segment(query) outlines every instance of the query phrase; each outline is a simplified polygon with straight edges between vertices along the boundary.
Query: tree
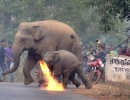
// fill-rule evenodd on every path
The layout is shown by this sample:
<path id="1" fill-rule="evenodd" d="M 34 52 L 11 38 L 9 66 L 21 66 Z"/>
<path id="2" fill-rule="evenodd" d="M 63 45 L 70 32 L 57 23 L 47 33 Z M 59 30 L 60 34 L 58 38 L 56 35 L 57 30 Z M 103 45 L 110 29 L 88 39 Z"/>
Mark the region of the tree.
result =
<path id="1" fill-rule="evenodd" d="M 102 30 L 106 33 L 109 33 L 107 32 L 112 31 L 117 32 L 120 27 L 119 24 L 122 24 L 124 19 L 130 20 L 130 0 L 78 0 L 83 3 L 85 7 L 90 8 L 92 8 L 96 11 L 92 14 L 94 15 L 91 17 L 96 19 L 97 16 L 100 16 L 101 17 L 99 21 L 101 30 Z"/>
<path id="2" fill-rule="evenodd" d="M 88 25 L 86 18 L 86 13 L 82 13 L 85 11 L 85 8 L 77 2 L 79 1 L 77 0 L 72 0 L 74 1 L 66 0 L 29 0 L 20 1 L 16 0 L 1 0 L 0 3 L 0 10 L 1 8 L 0 14 L 0 18 L 1 30 L 0 34 L 2 34 L 2 38 L 5 37 L 6 37 L 14 36 L 14 32 L 15 33 L 18 26 L 20 22 L 27 21 L 37 21 L 49 19 L 53 19 L 61 21 L 68 24 L 69 25 L 77 32 L 80 37 L 81 38 L 84 34 L 86 32 L 86 28 Z M 14 37 L 10 37 L 12 38 Z"/>

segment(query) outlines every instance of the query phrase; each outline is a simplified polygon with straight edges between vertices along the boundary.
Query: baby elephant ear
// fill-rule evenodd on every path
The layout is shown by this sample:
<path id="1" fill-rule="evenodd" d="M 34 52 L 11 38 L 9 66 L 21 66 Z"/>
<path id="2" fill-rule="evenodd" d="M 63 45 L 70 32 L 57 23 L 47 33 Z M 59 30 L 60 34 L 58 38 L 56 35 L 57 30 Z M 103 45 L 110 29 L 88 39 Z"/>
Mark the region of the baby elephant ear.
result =
<path id="1" fill-rule="evenodd" d="M 33 26 L 33 34 L 34 40 L 40 40 L 43 36 L 44 34 L 42 28 L 39 26 Z"/>
<path id="2" fill-rule="evenodd" d="M 54 53 L 53 58 L 56 63 L 58 61 L 60 57 L 59 53 Z"/>

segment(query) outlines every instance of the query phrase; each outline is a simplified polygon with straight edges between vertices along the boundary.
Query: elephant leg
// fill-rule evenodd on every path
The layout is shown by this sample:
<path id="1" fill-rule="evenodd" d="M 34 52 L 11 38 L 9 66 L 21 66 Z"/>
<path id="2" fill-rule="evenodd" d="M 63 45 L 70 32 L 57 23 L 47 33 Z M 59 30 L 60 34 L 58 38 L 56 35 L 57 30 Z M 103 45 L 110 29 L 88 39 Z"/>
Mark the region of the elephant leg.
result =
<path id="1" fill-rule="evenodd" d="M 75 54 L 75 55 L 80 63 L 84 60 L 83 59 L 82 52 L 80 44 L 76 44 L 71 46 L 71 50 L 70 51 Z"/>
<path id="2" fill-rule="evenodd" d="M 68 81 L 69 79 L 68 75 L 63 75 L 63 87 L 66 88 L 67 88 Z"/>
<path id="3" fill-rule="evenodd" d="M 28 54 L 25 64 L 23 70 L 24 78 L 25 76 L 24 84 L 27 85 L 31 84 L 33 81 L 32 77 L 31 76 L 30 72 L 36 64 L 36 60 L 31 56 Z"/>
<path id="4" fill-rule="evenodd" d="M 73 85 L 74 83 L 77 88 L 82 84 L 77 80 L 76 81 L 75 74 L 75 73 L 71 75 L 70 79 L 73 83 Z"/>
<path id="5" fill-rule="evenodd" d="M 83 68 L 81 68 L 80 66 L 76 68 L 76 72 L 79 76 L 85 85 L 86 90 L 87 89 L 90 89 L 92 86 L 92 84 L 83 70 Z"/>

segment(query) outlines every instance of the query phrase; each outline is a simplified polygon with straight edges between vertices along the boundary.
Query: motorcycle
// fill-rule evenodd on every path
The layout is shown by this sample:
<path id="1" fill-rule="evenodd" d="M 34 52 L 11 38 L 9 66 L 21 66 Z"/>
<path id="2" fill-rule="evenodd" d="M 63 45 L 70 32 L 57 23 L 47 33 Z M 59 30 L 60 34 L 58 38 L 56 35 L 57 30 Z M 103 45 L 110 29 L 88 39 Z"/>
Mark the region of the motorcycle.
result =
<path id="1" fill-rule="evenodd" d="M 90 68 L 88 72 L 89 72 L 88 75 L 89 80 L 94 84 L 97 84 L 100 80 L 102 78 L 104 82 L 105 80 L 105 76 L 104 69 L 105 65 L 100 58 L 98 58 L 95 60 L 93 59 L 96 59 L 92 56 L 90 59 L 92 60 L 89 60 L 88 64 Z"/>

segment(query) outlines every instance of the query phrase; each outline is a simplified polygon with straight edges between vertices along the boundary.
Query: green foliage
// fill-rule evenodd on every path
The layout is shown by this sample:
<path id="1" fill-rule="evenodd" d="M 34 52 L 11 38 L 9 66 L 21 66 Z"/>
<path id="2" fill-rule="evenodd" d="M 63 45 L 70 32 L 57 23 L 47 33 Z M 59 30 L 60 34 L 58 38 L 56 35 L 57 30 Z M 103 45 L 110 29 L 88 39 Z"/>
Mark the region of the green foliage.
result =
<path id="1" fill-rule="evenodd" d="M 124 18 L 128 17 L 129 16 L 130 8 L 130 0 L 78 0 L 81 2 L 89 9 L 90 8 L 94 8 L 95 10 L 94 14 L 93 12 L 95 19 L 97 16 L 101 16 L 100 21 L 99 20 L 101 30 L 102 30 L 106 33 L 108 33 L 110 31 L 118 32 L 119 28 L 120 30 L 120 25 L 118 24 L 122 24 Z"/>
<path id="2" fill-rule="evenodd" d="M 71 1 L 67 0 L 63 1 L 59 0 L 26 0 L 22 1 L 16 0 L 1 0 L 0 3 L 0 10 L 1 8 L 0 15 L 0 22 L 1 28 L 0 26 L 1 31 L 1 35 L 2 34 L 8 33 L 7 34 L 15 33 L 18 26 L 20 22 L 25 21 L 36 21 L 50 19 L 54 19 L 59 20 L 68 24 L 73 27 L 76 31 L 78 33 L 82 33 L 84 30 L 87 23 L 84 17 L 86 16 L 81 13 L 80 13 L 82 9 L 85 9 L 80 5 L 78 4 L 78 0 Z M 6 35 L 3 35 L 3 37 L 6 37 Z"/>

